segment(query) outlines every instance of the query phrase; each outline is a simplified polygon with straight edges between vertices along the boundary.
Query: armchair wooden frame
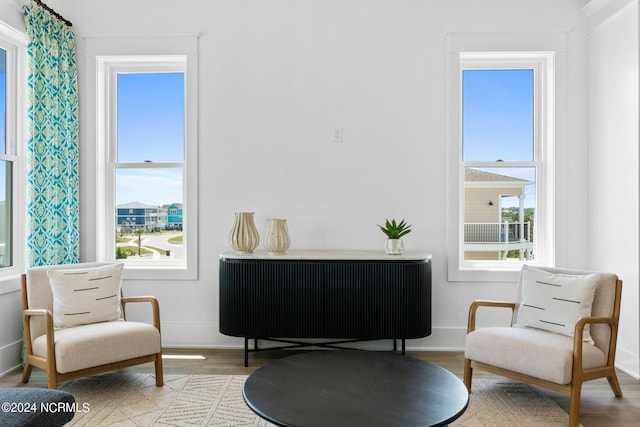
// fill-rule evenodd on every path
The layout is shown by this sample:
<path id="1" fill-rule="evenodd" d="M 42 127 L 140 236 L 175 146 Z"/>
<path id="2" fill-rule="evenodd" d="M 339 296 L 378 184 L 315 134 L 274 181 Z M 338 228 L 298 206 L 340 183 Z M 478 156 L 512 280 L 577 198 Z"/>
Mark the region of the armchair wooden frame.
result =
<path id="1" fill-rule="evenodd" d="M 566 394 L 570 396 L 569 421 L 569 427 L 577 427 L 579 424 L 580 404 L 582 384 L 586 381 L 606 377 L 613 392 L 616 397 L 622 397 L 622 391 L 614 368 L 622 288 L 622 281 L 617 279 L 615 289 L 614 309 L 612 317 L 584 317 L 578 320 L 574 330 L 572 376 L 571 383 L 563 385 L 465 358 L 464 367 L 464 382 L 469 392 L 471 392 L 472 374 L 474 368 L 512 379 Z M 606 365 L 589 369 L 582 369 L 583 342 L 582 338 L 584 327 L 588 324 L 609 324 L 611 332 L 608 348 Z M 511 326 L 513 326 L 516 304 L 509 302 L 478 300 L 471 304 L 469 312 L 467 334 L 476 329 L 476 313 L 479 307 L 507 308 L 512 310 Z"/>
<path id="2" fill-rule="evenodd" d="M 53 316 L 52 311 L 45 309 L 30 309 L 28 305 L 27 290 L 27 281 L 26 274 L 22 274 L 21 278 L 25 355 L 22 382 L 27 384 L 34 366 L 47 371 L 48 389 L 57 389 L 57 383 L 83 377 L 120 369 L 145 363 L 154 362 L 155 370 L 156 386 L 163 387 L 163 373 L 162 350 L 158 353 L 88 368 L 66 373 L 60 373 L 56 371 L 55 342 Z M 30 320 L 34 317 L 40 318 L 45 322 L 46 332 L 46 358 L 33 354 Z M 160 331 L 160 314 L 158 300 L 154 297 L 149 296 L 124 298 L 121 291 L 121 305 L 123 318 L 126 322 L 126 315 L 125 306 L 129 303 L 150 303 L 152 310 L 152 325 Z"/>

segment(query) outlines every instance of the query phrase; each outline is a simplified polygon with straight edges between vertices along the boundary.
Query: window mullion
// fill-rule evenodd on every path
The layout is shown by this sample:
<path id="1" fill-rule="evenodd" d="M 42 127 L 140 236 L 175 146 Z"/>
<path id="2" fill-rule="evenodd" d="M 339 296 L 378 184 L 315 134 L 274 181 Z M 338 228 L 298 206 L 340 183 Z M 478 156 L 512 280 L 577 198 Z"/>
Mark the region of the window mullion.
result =
<path id="1" fill-rule="evenodd" d="M 160 168 L 184 168 L 186 162 L 146 162 L 142 163 L 138 162 L 124 162 L 120 163 L 118 162 L 114 162 L 112 167 L 117 168 L 147 169 Z"/>
<path id="2" fill-rule="evenodd" d="M 497 168 L 520 167 L 536 167 L 540 162 L 533 160 L 535 161 L 524 161 L 522 162 L 518 161 L 490 162 L 476 162 L 470 161 L 462 162 L 462 167 L 487 168 Z"/>

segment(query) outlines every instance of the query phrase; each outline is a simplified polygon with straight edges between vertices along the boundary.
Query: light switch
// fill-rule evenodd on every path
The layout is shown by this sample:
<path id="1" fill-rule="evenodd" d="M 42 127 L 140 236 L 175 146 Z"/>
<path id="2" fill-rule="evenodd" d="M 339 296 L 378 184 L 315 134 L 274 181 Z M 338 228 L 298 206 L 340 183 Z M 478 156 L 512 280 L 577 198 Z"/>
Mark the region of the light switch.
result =
<path id="1" fill-rule="evenodd" d="M 341 127 L 335 127 L 333 130 L 333 134 L 332 141 L 335 142 L 342 142 L 343 140 L 343 128 Z"/>

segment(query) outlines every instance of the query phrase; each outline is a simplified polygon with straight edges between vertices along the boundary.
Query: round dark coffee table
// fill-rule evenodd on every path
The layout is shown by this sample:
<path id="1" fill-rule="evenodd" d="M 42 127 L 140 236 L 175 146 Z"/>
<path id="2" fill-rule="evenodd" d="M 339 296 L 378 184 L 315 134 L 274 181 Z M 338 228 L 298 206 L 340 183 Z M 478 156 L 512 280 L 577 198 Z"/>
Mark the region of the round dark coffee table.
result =
<path id="1" fill-rule="evenodd" d="M 243 396 L 248 406 L 261 417 L 280 426 L 439 426 L 447 425 L 461 415 L 467 408 L 469 397 L 467 390 L 462 381 L 450 372 L 432 364 L 407 356 L 390 353 L 350 350 L 315 351 L 287 357 L 270 363 L 256 370 L 245 382 Z"/>

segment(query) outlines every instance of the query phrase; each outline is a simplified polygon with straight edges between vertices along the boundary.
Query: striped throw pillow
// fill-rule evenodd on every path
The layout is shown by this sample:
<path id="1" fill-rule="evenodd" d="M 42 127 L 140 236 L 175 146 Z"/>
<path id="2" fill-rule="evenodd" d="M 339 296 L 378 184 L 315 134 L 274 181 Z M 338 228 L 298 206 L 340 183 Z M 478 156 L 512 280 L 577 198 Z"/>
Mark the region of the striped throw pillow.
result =
<path id="1" fill-rule="evenodd" d="M 120 296 L 121 283 L 123 268 L 122 262 L 115 264 L 97 267 L 59 270 L 51 270 L 47 271 L 53 296 L 53 319 L 55 328 L 64 328 L 100 322 L 117 320 L 121 319 Z"/>
<path id="2" fill-rule="evenodd" d="M 556 274 L 525 265 L 522 272 L 522 300 L 518 309 L 517 326 L 536 328 L 573 337 L 576 322 L 582 317 L 591 316 L 592 304 L 599 278 L 599 274 L 579 275 Z M 584 328 L 583 341 L 592 342 L 588 324 Z"/>

